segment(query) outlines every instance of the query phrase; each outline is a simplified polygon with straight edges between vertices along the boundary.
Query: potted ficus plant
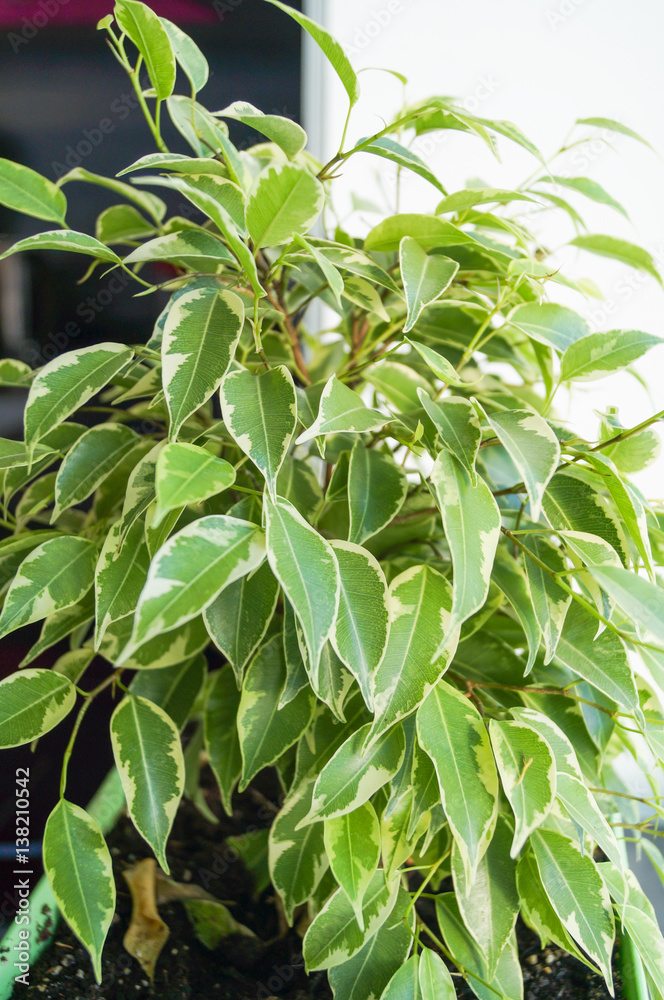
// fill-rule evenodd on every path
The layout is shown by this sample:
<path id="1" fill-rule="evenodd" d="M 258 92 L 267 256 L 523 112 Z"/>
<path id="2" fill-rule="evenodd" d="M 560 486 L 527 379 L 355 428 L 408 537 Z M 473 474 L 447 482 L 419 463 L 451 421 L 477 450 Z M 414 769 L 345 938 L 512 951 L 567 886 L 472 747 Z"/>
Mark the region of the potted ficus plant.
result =
<path id="1" fill-rule="evenodd" d="M 275 787 L 264 849 L 283 934 L 297 924 L 306 971 L 325 970 L 337 1000 L 454 997 L 464 981 L 480 998 L 524 996 L 516 921 L 602 975 L 610 992 L 617 933 L 634 956 L 626 977 L 664 996 L 664 945 L 652 907 L 627 864 L 626 842 L 641 839 L 662 813 L 657 781 L 664 754 L 664 597 L 656 572 L 664 557 L 663 515 L 626 477 L 653 458 L 653 418 L 625 430 L 609 410 L 590 441 L 556 415 L 555 392 L 624 369 L 662 340 L 657 334 L 621 330 L 593 333 L 579 313 L 554 301 L 558 284 L 583 296 L 589 287 L 550 261 L 528 227 L 528 209 L 567 211 L 575 245 L 661 278 L 647 251 L 613 236 L 589 234 L 536 148 L 511 123 L 480 119 L 443 97 L 424 102 L 323 165 L 309 155 L 301 126 L 240 101 L 213 113 L 196 100 L 209 72 L 199 48 L 177 27 L 134 0 L 119 0 L 100 26 L 131 80 L 157 147 L 111 180 L 77 167 L 54 184 L 20 164 L 0 160 L 0 202 L 59 227 L 20 241 L 3 254 L 52 249 L 84 253 L 101 269 L 122 269 L 143 295 L 154 292 L 152 263 L 172 264 L 168 301 L 145 345 L 107 343 L 64 352 L 35 372 L 19 361 L 0 362 L 3 386 L 27 389 L 24 442 L 0 440 L 3 483 L 0 638 L 40 621 L 41 635 L 18 670 L 0 683 L 0 746 L 32 743 L 73 713 L 76 719 L 62 766 L 61 799 L 46 822 L 43 861 L 58 908 L 87 951 L 103 990 L 102 952 L 117 900 L 111 856 L 97 821 L 67 795 L 67 768 L 91 766 L 75 741 L 88 706 L 99 697 L 109 702 L 109 734 L 130 817 L 153 859 L 132 875 L 132 894 L 151 900 L 145 920 L 163 940 L 154 885 L 169 886 L 169 835 L 184 792 L 211 815 L 197 784 L 202 761 L 215 775 L 220 809 L 231 817 L 238 794 L 271 768 Z M 431 213 L 386 215 L 366 236 L 321 228 L 321 212 L 347 159 L 376 155 L 430 183 Z M 454 128 L 493 148 L 498 136 L 525 147 L 539 160 L 534 180 L 515 190 L 474 187 L 450 193 L 408 145 L 409 137 Z M 100 215 L 95 236 L 67 229 L 65 192 L 74 181 L 105 186 L 116 201 Z M 189 888 L 194 923 L 209 946 L 226 933 L 250 935 L 241 914 Z M 288 6 L 268 0 L 296 20 L 324 50 L 354 106 L 360 90 L 343 50 L 322 28 Z M 615 761 L 631 752 L 654 791 L 642 800 L 626 787 Z M 228 120 L 252 126 L 266 141 L 239 151 L 229 137 Z M 165 111 L 179 132 L 182 152 L 167 149 L 159 126 Z M 565 187 L 611 205 L 603 188 L 571 178 Z M 157 190 L 195 207 L 196 215 L 171 214 Z M 37 657 L 65 639 L 71 647 L 48 669 Z M 312 301 L 325 305 L 325 337 L 308 320 Z M 85 675 L 96 656 L 106 663 L 102 681 L 90 686 Z M 613 121 L 592 119 L 588 123 L 636 135 Z M 175 94 L 178 66 L 186 85 Z"/>

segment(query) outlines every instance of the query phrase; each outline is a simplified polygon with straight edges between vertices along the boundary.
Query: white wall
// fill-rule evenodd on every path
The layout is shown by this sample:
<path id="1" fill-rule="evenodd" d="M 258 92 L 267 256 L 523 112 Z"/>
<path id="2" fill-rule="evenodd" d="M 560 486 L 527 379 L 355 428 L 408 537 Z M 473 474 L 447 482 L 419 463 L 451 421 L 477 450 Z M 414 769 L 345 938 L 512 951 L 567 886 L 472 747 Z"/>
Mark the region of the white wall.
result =
<path id="1" fill-rule="evenodd" d="M 646 136 L 657 150 L 664 154 L 664 61 L 661 56 L 664 10 L 661 0 L 640 0 L 628 5 L 622 0 L 310 0 L 306 9 L 342 42 L 356 68 L 388 67 L 408 76 L 407 100 L 411 102 L 434 94 L 454 95 L 481 116 L 514 120 L 548 157 L 561 145 L 576 117 L 604 116 L 618 119 Z M 631 223 L 610 210 L 572 196 L 593 232 L 610 232 L 646 246 L 664 267 L 664 161 L 645 147 L 621 136 L 611 138 L 611 147 L 598 141 L 571 150 L 556 161 L 557 173 L 593 177 L 629 209 Z M 607 298 L 604 304 L 565 294 L 559 298 L 588 317 L 593 329 L 637 328 L 664 335 L 664 294 L 652 279 L 619 264 L 567 249 L 556 257 L 570 275 L 593 277 Z M 478 140 L 452 132 L 439 142 L 420 140 L 414 147 L 452 191 L 479 177 L 494 187 L 519 184 L 537 166 L 529 156 L 506 140 L 500 143 L 504 163 L 498 164 Z M 627 374 L 589 384 L 570 405 L 562 399 L 562 412 L 592 437 L 598 425 L 592 409 L 618 404 L 623 423 L 629 427 L 664 407 L 664 349 L 658 347 L 639 367 L 650 383 L 650 396 Z M 328 159 L 338 147 L 347 107 L 346 95 L 333 73 L 323 67 L 310 47 L 305 58 L 306 122 L 321 155 Z M 401 83 L 386 73 L 361 72 L 362 96 L 351 121 L 347 144 L 380 129 L 382 120 L 398 112 L 404 98 Z M 366 154 L 348 164 L 338 185 L 337 206 L 342 217 L 349 209 L 348 191 L 354 189 L 394 212 L 395 208 L 394 167 Z M 436 189 L 409 175 L 402 181 L 400 210 L 433 211 L 439 198 Z M 634 478 L 649 498 L 664 497 L 663 459 Z M 557 246 L 575 235 L 563 216 L 547 226 L 547 246 Z M 362 211 L 353 224 L 367 229 L 377 217 Z"/>

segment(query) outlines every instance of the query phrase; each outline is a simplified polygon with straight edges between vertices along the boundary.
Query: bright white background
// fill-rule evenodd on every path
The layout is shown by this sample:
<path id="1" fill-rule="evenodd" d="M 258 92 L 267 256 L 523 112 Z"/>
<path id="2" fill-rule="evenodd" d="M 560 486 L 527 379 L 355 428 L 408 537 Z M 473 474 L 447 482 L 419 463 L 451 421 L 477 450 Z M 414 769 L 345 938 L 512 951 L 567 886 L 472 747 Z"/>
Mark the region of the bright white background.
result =
<path id="1" fill-rule="evenodd" d="M 548 157 L 562 145 L 576 117 L 602 116 L 620 120 L 648 138 L 659 154 L 664 155 L 664 61 L 661 54 L 664 9 L 660 0 L 521 0 L 308 0 L 304 8 L 342 43 L 356 69 L 385 66 L 408 76 L 407 102 L 438 94 L 456 96 L 468 110 L 481 116 L 513 120 Z M 594 178 L 628 209 L 631 221 L 570 191 L 558 191 L 582 212 L 591 232 L 609 233 L 646 246 L 664 269 L 664 159 L 627 137 L 608 135 L 611 145 L 596 140 L 574 148 L 554 162 L 555 173 Z M 593 330 L 640 329 L 664 335 L 664 293 L 653 279 L 619 264 L 570 248 L 555 255 L 567 275 L 592 277 L 606 297 L 604 304 L 549 285 L 551 295 L 585 315 Z M 538 164 L 507 140 L 500 140 L 501 165 L 478 139 L 455 133 L 445 133 L 441 142 L 422 137 L 413 147 L 452 192 L 479 178 L 489 186 L 510 187 L 523 181 Z M 650 395 L 628 374 L 586 384 L 571 402 L 560 396 L 557 411 L 592 438 L 598 426 L 593 410 L 617 404 L 623 425 L 632 426 L 664 406 L 664 346 L 655 349 L 637 367 L 649 382 Z M 317 153 L 326 160 L 337 150 L 347 108 L 347 97 L 336 76 L 322 63 L 314 46 L 305 48 L 305 124 Z M 403 106 L 403 85 L 386 73 L 370 71 L 360 73 L 362 95 L 353 115 L 346 145 L 376 131 Z M 340 216 L 348 222 L 351 189 L 395 212 L 394 168 L 384 160 L 359 154 L 344 169 L 335 200 Z M 433 212 L 440 197 L 436 189 L 412 175 L 402 176 L 400 210 Z M 664 497 L 664 459 L 633 478 L 649 499 Z M 553 250 L 576 235 L 563 212 L 546 224 L 546 245 Z M 351 221 L 355 230 L 365 231 L 379 219 L 364 210 Z M 598 130 L 577 129 L 574 138 L 596 135 Z"/>

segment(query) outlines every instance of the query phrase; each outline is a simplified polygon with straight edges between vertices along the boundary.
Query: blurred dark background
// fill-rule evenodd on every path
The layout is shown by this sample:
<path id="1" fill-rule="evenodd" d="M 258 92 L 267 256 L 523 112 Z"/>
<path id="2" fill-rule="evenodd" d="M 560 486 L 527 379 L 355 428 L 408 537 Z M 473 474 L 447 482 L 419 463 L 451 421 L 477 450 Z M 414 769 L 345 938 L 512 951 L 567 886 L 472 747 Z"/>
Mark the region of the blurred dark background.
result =
<path id="1" fill-rule="evenodd" d="M 104 33 L 95 30 L 97 21 L 112 10 L 112 0 L 0 0 L 0 156 L 24 163 L 53 181 L 75 165 L 109 177 L 155 148 L 127 77 L 106 46 Z M 146 342 L 165 300 L 156 295 L 134 298 L 134 288 L 114 283 L 99 270 L 79 286 L 90 259 L 65 253 L 31 252 L 0 261 L 0 356 L 21 358 L 36 368 L 65 350 L 105 341 Z M 219 110 L 237 99 L 248 100 L 262 110 L 300 120 L 300 31 L 293 21 L 261 0 L 147 0 L 156 13 L 175 22 L 195 39 L 210 63 L 210 78 L 199 99 L 211 110 Z M 30 766 L 31 826 L 36 865 L 33 886 L 39 872 L 40 837 L 47 814 L 57 802 L 60 766 L 73 718 L 42 739 L 35 755 L 27 748 L 3 752 L 0 762 L 0 936 L 13 912 L 11 858 L 6 856 L 14 837 L 14 778 L 16 767 Z M 68 797 L 83 805 L 89 800 L 112 763 L 107 726 L 111 700 L 105 696 L 93 705 L 81 730 L 69 772 Z M 94 234 L 95 218 L 105 208 L 121 200 L 112 192 L 78 182 L 64 188 L 70 207 L 66 221 L 71 228 Z M 56 226 L 0 208 L 0 243 L 3 249 L 18 239 Z M 39 634 L 40 622 L 3 640 L 0 677 L 12 673 Z M 0 389 L 0 437 L 19 437 L 25 392 Z M 163 110 L 164 137 L 171 151 L 191 153 Z M 258 139 L 248 129 L 231 126 L 231 135 L 240 147 Z M 105 674 L 108 666 L 98 661 L 86 675 L 86 687 L 93 687 Z M 33 666 L 49 667 L 67 647 L 66 643 L 44 654 Z M 188 93 L 186 80 L 175 92 Z M 168 201 L 165 188 L 154 191 Z"/>

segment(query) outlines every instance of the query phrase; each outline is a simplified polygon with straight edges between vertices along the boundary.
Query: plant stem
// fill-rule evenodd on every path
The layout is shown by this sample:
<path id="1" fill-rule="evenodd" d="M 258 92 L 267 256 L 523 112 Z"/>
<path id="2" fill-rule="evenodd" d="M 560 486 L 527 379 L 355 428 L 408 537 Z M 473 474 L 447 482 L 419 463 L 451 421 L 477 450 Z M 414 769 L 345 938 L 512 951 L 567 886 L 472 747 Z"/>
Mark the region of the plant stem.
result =
<path id="1" fill-rule="evenodd" d="M 62 766 L 60 786 L 60 798 L 64 797 L 66 786 L 68 765 L 71 757 L 74 745 L 80 726 L 91 703 L 98 695 L 120 677 L 124 668 L 119 668 L 110 675 L 93 690 L 84 695 L 85 699 L 79 710 L 64 754 Z"/>

